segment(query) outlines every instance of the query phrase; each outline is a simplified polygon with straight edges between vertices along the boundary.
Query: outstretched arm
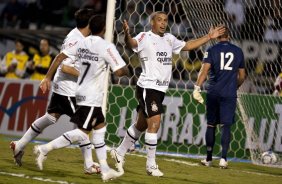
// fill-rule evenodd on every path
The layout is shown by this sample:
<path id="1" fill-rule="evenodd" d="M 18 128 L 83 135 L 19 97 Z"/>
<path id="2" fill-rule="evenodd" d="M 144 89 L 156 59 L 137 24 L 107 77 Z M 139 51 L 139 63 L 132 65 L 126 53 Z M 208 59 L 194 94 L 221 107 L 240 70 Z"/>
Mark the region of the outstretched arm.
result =
<path id="1" fill-rule="evenodd" d="M 209 63 L 203 63 L 201 68 L 196 82 L 195 85 L 201 87 L 204 82 L 206 79 L 208 75 L 209 70 L 211 66 L 211 64 Z"/>
<path id="2" fill-rule="evenodd" d="M 41 81 L 40 86 L 41 89 L 44 94 L 47 90 L 50 90 L 51 86 L 51 80 L 56 71 L 58 67 L 64 59 L 65 59 L 69 56 L 67 56 L 63 53 L 61 53 L 57 55 L 53 61 L 52 64 L 49 69 L 44 79 Z"/>
<path id="3" fill-rule="evenodd" d="M 193 97 L 196 100 L 200 103 L 203 103 L 204 101 L 204 100 L 200 92 L 201 92 L 201 86 L 206 79 L 211 66 L 211 64 L 209 63 L 203 63 L 201 69 L 199 73 L 198 78 L 194 86 Z"/>
<path id="4" fill-rule="evenodd" d="M 124 34 L 125 34 L 124 40 L 126 44 L 127 47 L 132 48 L 136 48 L 138 45 L 136 40 L 132 38 L 129 32 L 129 28 L 128 24 L 126 20 L 124 20 L 123 25 Z"/>
<path id="5" fill-rule="evenodd" d="M 225 30 L 224 26 L 218 26 L 220 27 L 212 28 L 211 28 L 208 34 L 200 38 L 192 40 L 186 42 L 186 44 L 182 49 L 182 51 L 186 51 L 193 50 L 203 45 L 212 39 L 214 39 L 224 34 Z"/>
<path id="6" fill-rule="evenodd" d="M 62 63 L 61 71 L 68 74 L 78 77 L 79 75 L 79 71 L 74 67 L 63 64 Z"/>

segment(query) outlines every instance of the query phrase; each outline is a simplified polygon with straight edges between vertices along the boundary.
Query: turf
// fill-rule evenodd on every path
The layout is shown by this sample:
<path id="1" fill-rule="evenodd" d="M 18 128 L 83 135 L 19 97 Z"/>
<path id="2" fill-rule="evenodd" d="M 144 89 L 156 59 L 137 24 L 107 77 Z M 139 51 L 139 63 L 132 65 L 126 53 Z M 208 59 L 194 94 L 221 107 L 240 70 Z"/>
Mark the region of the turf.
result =
<path id="1" fill-rule="evenodd" d="M 226 183 L 230 184 L 249 183 L 264 184 L 269 183 L 273 184 L 277 183 L 281 184 L 282 178 L 282 169 L 258 166 L 248 163 L 229 162 L 229 169 L 219 169 L 217 160 L 214 161 L 214 166 L 210 168 L 198 165 L 199 160 L 183 158 L 178 158 L 162 156 L 157 156 L 157 162 L 160 169 L 164 172 L 165 176 L 160 178 L 148 176 L 145 171 L 145 167 L 146 159 L 144 155 L 140 154 L 131 154 L 126 156 L 125 171 L 124 175 L 117 179 L 109 182 L 110 183 L 125 184 L 186 184 L 190 183 L 201 184 L 217 184 Z M 22 167 L 19 167 L 14 164 L 11 151 L 9 148 L 9 142 L 15 138 L 11 137 L 0 135 L 0 183 L 7 184 L 38 184 L 45 183 L 78 184 L 103 183 L 99 175 L 85 175 L 83 172 L 83 160 L 79 149 L 73 149 L 67 148 L 56 150 L 48 154 L 48 159 L 44 162 L 44 171 L 39 171 L 34 161 L 35 157 L 32 152 L 33 146 L 36 144 L 30 143 L 26 148 Z M 108 162 L 111 167 L 114 167 L 114 162 L 109 156 Z"/>

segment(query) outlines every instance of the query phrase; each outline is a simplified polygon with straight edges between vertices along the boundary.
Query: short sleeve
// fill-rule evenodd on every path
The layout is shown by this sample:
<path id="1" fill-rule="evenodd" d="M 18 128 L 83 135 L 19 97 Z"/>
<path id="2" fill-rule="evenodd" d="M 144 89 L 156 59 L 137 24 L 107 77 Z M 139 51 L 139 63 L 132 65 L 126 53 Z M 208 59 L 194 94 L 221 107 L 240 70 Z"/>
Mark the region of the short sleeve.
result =
<path id="1" fill-rule="evenodd" d="M 172 34 L 173 38 L 172 36 L 173 42 L 172 44 L 173 48 L 172 50 L 174 54 L 179 54 L 182 49 L 186 44 L 186 42 L 184 41 L 182 41 L 178 39 L 174 36 Z"/>
<path id="2" fill-rule="evenodd" d="M 205 52 L 203 58 L 203 63 L 210 63 L 211 65 L 212 61 L 212 55 L 211 50 L 209 47 Z"/>
<path id="3" fill-rule="evenodd" d="M 240 63 L 239 68 L 245 68 L 244 54 L 243 53 L 241 49 L 240 50 Z"/>
<path id="4" fill-rule="evenodd" d="M 139 51 L 143 50 L 144 46 L 145 46 L 146 32 L 143 32 L 139 33 L 137 36 L 136 35 L 133 39 L 137 41 L 137 45 L 139 45 L 135 48 L 133 48 L 131 49 L 135 52 L 141 52 Z"/>
<path id="5" fill-rule="evenodd" d="M 63 46 L 63 48 L 61 52 L 68 56 L 71 60 L 75 60 L 75 56 L 76 56 L 77 49 L 79 42 L 79 40 L 78 39 L 74 39 L 72 40 L 68 40 L 67 43 L 66 42 Z"/>
<path id="6" fill-rule="evenodd" d="M 116 48 L 113 44 L 110 44 L 106 49 L 105 55 L 105 59 L 106 61 L 110 66 L 113 72 L 114 72 L 119 69 L 125 66 L 126 65 L 124 61 L 121 57 Z"/>

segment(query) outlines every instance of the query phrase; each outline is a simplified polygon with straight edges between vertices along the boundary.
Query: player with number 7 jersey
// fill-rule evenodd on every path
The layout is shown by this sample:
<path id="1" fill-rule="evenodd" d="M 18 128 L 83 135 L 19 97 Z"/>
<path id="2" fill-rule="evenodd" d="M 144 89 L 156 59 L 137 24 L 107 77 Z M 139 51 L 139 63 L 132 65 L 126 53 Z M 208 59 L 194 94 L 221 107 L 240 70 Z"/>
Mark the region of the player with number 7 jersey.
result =
<path id="1" fill-rule="evenodd" d="M 113 72 L 124 67 L 125 63 L 118 52 L 115 46 L 111 43 L 105 40 L 100 36 L 90 35 L 78 44 L 74 51 L 68 50 L 64 52 L 69 58 L 75 59 L 79 67 L 79 72 L 80 74 L 78 78 L 78 86 L 76 92 L 76 99 L 77 105 L 89 106 L 102 107 L 103 92 L 103 88 L 105 84 L 106 68 L 108 64 Z M 70 53 L 74 52 L 76 53 Z"/>
<path id="2" fill-rule="evenodd" d="M 75 142 L 80 142 L 89 138 L 89 134 L 93 129 L 93 135 L 91 141 L 95 148 L 97 158 L 99 162 L 103 181 L 107 181 L 119 177 L 124 173 L 118 172 L 110 168 L 107 163 L 107 156 L 105 140 L 106 126 L 105 119 L 102 110 L 103 89 L 106 84 L 105 78 L 107 65 L 110 66 L 115 75 L 120 76 L 126 75 L 128 71 L 125 63 L 118 52 L 115 46 L 111 43 L 103 39 L 105 32 L 105 17 L 101 15 L 94 15 L 89 22 L 89 27 L 92 34 L 86 38 L 81 40 L 73 49 L 64 50 L 63 53 L 65 56 L 70 58 L 78 63 L 79 69 L 78 87 L 76 91 L 76 99 L 78 107 L 75 112 L 71 117 L 70 121 L 76 124 L 78 128 L 74 130 L 65 133 L 56 139 L 44 145 L 39 146 L 35 148 L 38 154 L 37 160 L 38 164 L 42 166 L 47 154 L 48 153 L 53 150 L 65 147 Z"/>

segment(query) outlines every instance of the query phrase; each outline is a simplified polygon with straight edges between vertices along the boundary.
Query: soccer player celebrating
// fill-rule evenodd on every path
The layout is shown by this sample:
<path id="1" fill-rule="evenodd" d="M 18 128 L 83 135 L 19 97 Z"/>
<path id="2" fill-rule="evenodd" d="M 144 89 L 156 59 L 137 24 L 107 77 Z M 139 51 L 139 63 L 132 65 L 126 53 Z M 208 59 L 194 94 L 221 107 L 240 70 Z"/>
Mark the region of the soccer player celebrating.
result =
<path id="1" fill-rule="evenodd" d="M 90 19 L 89 26 L 92 34 L 78 43 L 76 47 L 64 53 L 65 57 L 69 57 L 73 60 L 76 60 L 80 68 L 78 80 L 78 86 L 76 92 L 76 99 L 78 107 L 74 115 L 72 116 L 70 121 L 76 123 L 79 128 L 65 133 L 56 139 L 44 145 L 35 146 L 34 151 L 37 155 L 37 164 L 41 170 L 43 167 L 43 162 L 46 158 L 47 153 L 53 150 L 65 147 L 75 142 L 82 142 L 89 139 L 88 135 L 92 129 L 94 129 L 92 142 L 95 148 L 96 154 L 101 167 L 102 180 L 105 181 L 121 176 L 123 172 L 118 172 L 110 168 L 107 163 L 107 158 L 106 147 L 104 139 L 106 130 L 106 126 L 104 122 L 104 118 L 102 111 L 103 90 L 105 83 L 106 68 L 108 63 L 115 75 L 120 76 L 127 74 L 128 72 L 126 65 L 113 44 L 103 39 L 103 36 L 105 32 L 105 20 L 103 16 L 99 15 L 95 15 Z"/>
<path id="2" fill-rule="evenodd" d="M 203 103 L 203 99 L 200 93 L 201 91 L 200 87 L 206 79 L 209 72 L 209 79 L 208 83 L 206 107 L 207 113 L 207 128 L 205 137 L 206 141 L 207 157 L 200 162 L 206 166 L 212 166 L 212 154 L 215 141 L 215 131 L 217 123 L 221 125 L 221 139 L 222 153 L 219 165 L 222 168 L 227 168 L 228 165 L 227 160 L 227 154 L 230 141 L 231 126 L 234 122 L 235 113 L 236 107 L 237 89 L 243 82 L 245 77 L 244 60 L 244 56 L 242 50 L 229 42 L 229 30 L 226 26 L 223 36 L 218 37 L 218 43 L 206 51 L 204 55 L 203 63 L 194 87 L 193 96 L 198 102 Z"/>
<path id="3" fill-rule="evenodd" d="M 20 140 L 11 142 L 10 147 L 13 152 L 15 163 L 20 166 L 22 165 L 22 157 L 24 153 L 24 149 L 27 144 L 36 137 L 47 127 L 55 123 L 60 117 L 60 116 L 65 114 L 69 116 L 73 115 L 75 111 L 76 105 L 75 97 L 75 93 L 77 77 L 77 66 L 73 60 L 69 58 L 65 58 L 62 65 L 61 64 L 55 75 L 53 82 L 54 86 L 52 96 L 46 114 L 33 122 L 31 126 Z M 93 14 L 93 10 L 89 9 L 79 9 L 75 14 L 75 18 L 77 27 L 72 30 L 66 37 L 62 46 L 62 52 L 56 56 L 55 60 L 62 59 L 62 53 L 72 48 L 79 40 L 83 39 L 91 33 L 88 27 L 88 22 L 90 18 Z M 91 145 L 90 140 L 85 140 L 80 143 L 80 147 L 85 161 L 84 166 L 85 173 L 91 174 L 99 172 L 99 164 L 93 162 L 92 155 Z M 45 81 L 49 81 L 48 85 L 48 89 L 50 89 L 50 82 L 53 75 L 49 75 L 48 77 L 44 79 L 40 86 L 43 90 L 43 93 L 45 93 L 47 89 Z"/>
<path id="4" fill-rule="evenodd" d="M 120 172 L 124 172 L 123 167 L 125 154 L 128 150 L 140 136 L 140 134 L 146 130 L 145 137 L 145 141 L 147 152 L 147 161 L 146 166 L 147 174 L 154 176 L 163 176 L 163 173 L 159 170 L 155 160 L 156 149 L 157 145 L 157 132 L 160 126 L 161 119 L 161 115 L 164 111 L 162 103 L 164 99 L 166 90 L 168 89 L 172 71 L 172 53 L 178 54 L 181 51 L 186 51 L 195 49 L 208 42 L 208 41 L 221 35 L 224 31 L 224 27 L 219 27 L 210 30 L 208 34 L 198 39 L 188 41 L 188 42 L 178 40 L 176 37 L 169 33 L 165 33 L 168 23 L 168 15 L 164 12 L 156 12 L 151 15 L 151 19 L 150 21 L 152 30 L 147 32 L 141 32 L 136 37 L 132 38 L 129 32 L 128 22 L 124 21 L 123 26 L 125 37 L 125 42 L 128 47 L 133 49 L 134 52 L 138 53 L 142 68 L 142 72 L 137 82 L 136 90 L 136 94 L 139 104 L 137 108 L 138 113 L 137 122 L 130 126 L 120 146 L 116 149 L 111 150 L 111 156 L 115 159 L 117 168 Z"/>

